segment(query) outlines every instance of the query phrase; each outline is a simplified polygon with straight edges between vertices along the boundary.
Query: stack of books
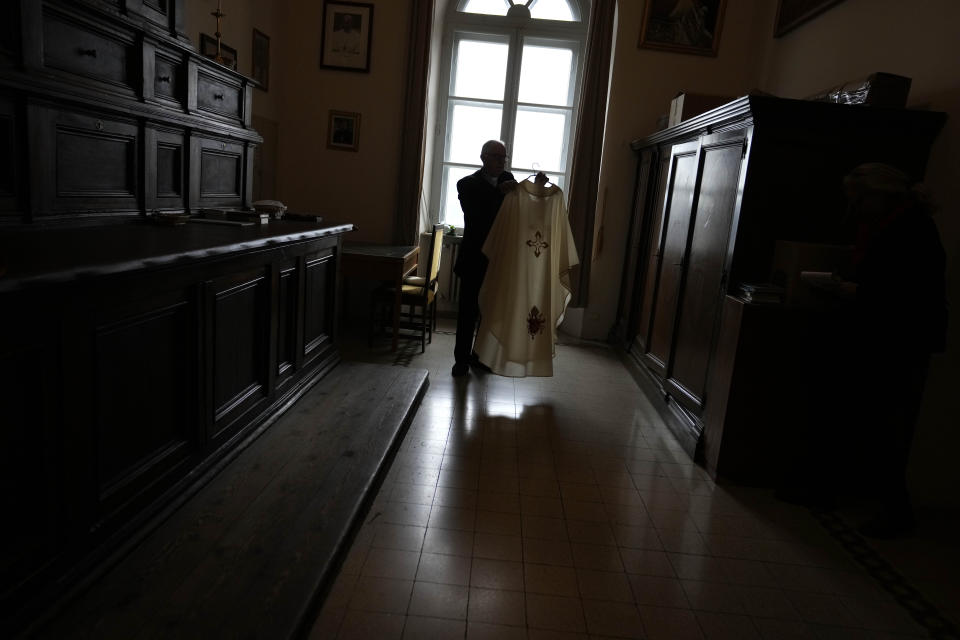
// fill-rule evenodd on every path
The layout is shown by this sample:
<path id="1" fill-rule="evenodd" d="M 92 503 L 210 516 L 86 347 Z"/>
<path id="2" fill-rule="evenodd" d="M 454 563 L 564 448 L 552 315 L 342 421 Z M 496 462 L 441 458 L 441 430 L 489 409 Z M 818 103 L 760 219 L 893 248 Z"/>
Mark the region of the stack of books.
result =
<path id="1" fill-rule="evenodd" d="M 768 283 L 740 283 L 738 286 L 738 294 L 740 298 L 749 303 L 770 304 L 779 304 L 783 302 L 784 288 L 779 286 Z"/>

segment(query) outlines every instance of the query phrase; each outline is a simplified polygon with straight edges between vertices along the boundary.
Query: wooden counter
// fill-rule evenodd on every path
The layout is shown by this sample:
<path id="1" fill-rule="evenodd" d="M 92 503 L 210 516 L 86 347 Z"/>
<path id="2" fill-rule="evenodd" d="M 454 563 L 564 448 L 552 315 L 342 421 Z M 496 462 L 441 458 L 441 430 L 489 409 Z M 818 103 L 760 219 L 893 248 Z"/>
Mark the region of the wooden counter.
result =
<path id="1" fill-rule="evenodd" d="M 114 551 L 129 544 L 150 518 L 184 497 L 202 476 L 269 423 L 340 360 L 334 345 L 341 237 L 354 226 L 279 221 L 249 228 L 195 224 L 167 227 L 143 222 L 0 233 L 0 257 L 6 273 L 0 277 L 0 411 L 2 418 L 0 457 L 8 527 L 3 527 L 2 621 L 37 611 Z"/>

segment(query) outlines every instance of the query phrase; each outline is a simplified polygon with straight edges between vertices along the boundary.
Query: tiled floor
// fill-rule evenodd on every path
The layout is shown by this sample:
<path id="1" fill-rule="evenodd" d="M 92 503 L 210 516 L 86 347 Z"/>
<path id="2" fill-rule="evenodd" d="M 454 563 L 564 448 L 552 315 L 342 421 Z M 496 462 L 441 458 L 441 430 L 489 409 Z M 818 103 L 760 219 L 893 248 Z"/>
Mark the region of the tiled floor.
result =
<path id="1" fill-rule="evenodd" d="M 345 357 L 430 369 L 430 388 L 314 626 L 311 638 L 545 639 L 549 638 L 750 639 L 927 637 L 927 632 L 847 554 L 807 510 L 776 502 L 767 491 L 716 485 L 677 445 L 616 355 L 604 346 L 558 346 L 553 378 L 510 379 L 472 373 L 462 379 L 451 379 L 453 335 L 440 332 L 422 356 L 413 344 L 392 355 L 380 346 L 368 351 L 364 340 L 344 345 Z"/>

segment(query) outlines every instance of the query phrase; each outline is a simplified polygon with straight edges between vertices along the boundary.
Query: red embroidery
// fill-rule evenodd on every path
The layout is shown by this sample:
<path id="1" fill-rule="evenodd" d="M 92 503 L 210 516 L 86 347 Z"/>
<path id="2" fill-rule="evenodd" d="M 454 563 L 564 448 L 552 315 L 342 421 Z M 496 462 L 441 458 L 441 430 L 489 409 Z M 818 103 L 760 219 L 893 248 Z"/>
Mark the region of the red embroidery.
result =
<path id="1" fill-rule="evenodd" d="M 537 334 L 542 334 L 546 320 L 545 318 L 535 305 L 533 306 L 527 318 L 528 332 L 530 334 L 531 340 L 534 340 Z"/>
<path id="2" fill-rule="evenodd" d="M 542 235 L 540 231 L 536 231 L 534 240 L 530 240 L 526 241 L 526 245 L 534 248 L 535 257 L 539 258 L 541 254 L 541 250 L 544 250 L 549 247 L 548 243 L 542 240 Z"/>

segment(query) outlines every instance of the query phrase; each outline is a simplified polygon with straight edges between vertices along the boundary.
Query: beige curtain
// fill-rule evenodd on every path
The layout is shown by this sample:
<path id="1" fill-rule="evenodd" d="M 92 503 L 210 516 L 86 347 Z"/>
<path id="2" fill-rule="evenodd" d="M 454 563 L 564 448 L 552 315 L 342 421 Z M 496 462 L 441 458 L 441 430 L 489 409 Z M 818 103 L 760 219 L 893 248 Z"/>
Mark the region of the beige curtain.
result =
<path id="1" fill-rule="evenodd" d="M 406 87 L 400 157 L 396 220 L 394 227 L 394 237 L 397 244 L 417 244 L 419 235 L 419 214 L 423 172 L 427 91 L 431 34 L 434 12 L 434 0 L 412 0 Z"/>
<path id="2" fill-rule="evenodd" d="M 592 0 L 582 87 L 569 188 L 569 218 L 581 264 L 573 273 L 573 299 L 570 306 L 582 307 L 587 305 L 594 235 L 594 228 L 607 100 L 616 0 Z"/>

